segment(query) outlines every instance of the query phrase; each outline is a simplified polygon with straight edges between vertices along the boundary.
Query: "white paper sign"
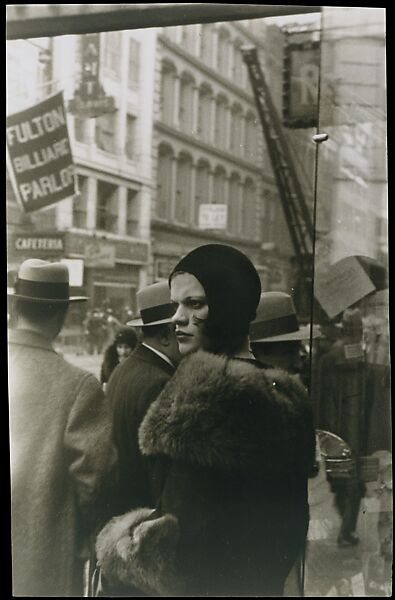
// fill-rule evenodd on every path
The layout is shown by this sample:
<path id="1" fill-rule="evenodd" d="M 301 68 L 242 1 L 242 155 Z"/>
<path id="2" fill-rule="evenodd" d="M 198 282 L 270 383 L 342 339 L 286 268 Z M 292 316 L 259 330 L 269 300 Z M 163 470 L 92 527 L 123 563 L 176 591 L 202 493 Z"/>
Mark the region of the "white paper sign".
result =
<path id="1" fill-rule="evenodd" d="M 84 261 L 81 259 L 63 259 L 63 258 L 59 261 L 63 263 L 68 267 L 69 273 L 69 285 L 72 287 L 81 287 L 83 284 L 83 279 Z"/>
<path id="2" fill-rule="evenodd" d="M 199 208 L 199 229 L 226 229 L 227 225 L 227 208 L 228 208 L 226 204 L 201 204 Z"/>
<path id="3" fill-rule="evenodd" d="M 370 279 L 361 265 L 355 257 L 351 256 L 343 259 L 332 265 L 324 272 L 315 274 L 314 287 L 314 294 L 322 307 L 330 318 L 332 318 L 371 292 L 375 290 L 375 286 Z"/>

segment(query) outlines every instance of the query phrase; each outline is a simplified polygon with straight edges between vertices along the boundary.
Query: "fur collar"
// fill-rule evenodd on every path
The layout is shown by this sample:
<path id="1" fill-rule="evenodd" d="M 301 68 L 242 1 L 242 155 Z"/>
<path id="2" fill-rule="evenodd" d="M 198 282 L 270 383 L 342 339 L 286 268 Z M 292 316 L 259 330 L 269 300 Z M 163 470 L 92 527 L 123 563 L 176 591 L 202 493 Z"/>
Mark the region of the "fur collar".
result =
<path id="1" fill-rule="evenodd" d="M 201 465 L 221 468 L 256 469 L 267 472 L 306 470 L 308 461 L 314 460 L 314 431 L 305 389 L 297 377 L 288 375 L 285 371 L 270 369 L 260 369 L 250 363 L 198 351 L 183 360 L 176 373 L 147 412 L 139 432 L 139 440 L 142 453 L 146 455 L 166 455 L 173 459 L 183 460 Z"/>

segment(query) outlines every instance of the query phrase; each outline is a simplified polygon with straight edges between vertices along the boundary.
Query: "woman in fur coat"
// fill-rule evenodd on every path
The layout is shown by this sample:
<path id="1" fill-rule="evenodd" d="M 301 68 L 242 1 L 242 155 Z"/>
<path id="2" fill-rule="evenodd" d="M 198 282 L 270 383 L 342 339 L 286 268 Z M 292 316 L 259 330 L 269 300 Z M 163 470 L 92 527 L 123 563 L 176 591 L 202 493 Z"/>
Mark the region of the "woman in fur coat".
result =
<path id="1" fill-rule="evenodd" d="M 297 379 L 280 370 L 264 369 L 254 358 L 249 349 L 248 332 L 250 322 L 254 319 L 261 292 L 259 276 L 248 258 L 233 247 L 213 244 L 197 248 L 180 261 L 170 276 L 171 298 L 178 305 L 174 320 L 180 351 L 184 358 L 176 373 L 147 412 L 139 432 L 140 451 L 152 460 L 152 480 L 158 501 L 156 507 L 143 507 L 115 518 L 101 531 L 97 541 L 97 554 L 103 577 L 109 583 L 135 586 L 145 595 L 175 596 L 281 596 L 287 575 L 303 547 L 309 520 L 307 492 L 308 471 L 314 461 L 315 435 L 305 390 Z"/>

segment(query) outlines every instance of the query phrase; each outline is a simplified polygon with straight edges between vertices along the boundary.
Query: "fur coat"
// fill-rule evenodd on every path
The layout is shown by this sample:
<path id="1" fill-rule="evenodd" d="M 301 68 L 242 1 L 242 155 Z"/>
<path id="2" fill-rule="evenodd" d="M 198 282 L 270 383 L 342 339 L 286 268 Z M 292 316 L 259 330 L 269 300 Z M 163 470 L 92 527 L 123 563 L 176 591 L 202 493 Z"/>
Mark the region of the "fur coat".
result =
<path id="1" fill-rule="evenodd" d="M 221 596 L 277 596 L 282 594 L 284 582 L 304 543 L 308 525 L 307 474 L 314 460 L 315 438 L 312 417 L 304 389 L 298 379 L 279 370 L 267 370 L 247 361 L 216 356 L 200 351 L 185 359 L 156 401 L 150 407 L 139 430 L 140 447 L 143 454 L 154 458 L 152 476 L 158 502 L 155 510 L 135 510 L 113 519 L 100 534 L 97 541 L 97 554 L 105 579 L 131 583 L 150 595 Z"/>

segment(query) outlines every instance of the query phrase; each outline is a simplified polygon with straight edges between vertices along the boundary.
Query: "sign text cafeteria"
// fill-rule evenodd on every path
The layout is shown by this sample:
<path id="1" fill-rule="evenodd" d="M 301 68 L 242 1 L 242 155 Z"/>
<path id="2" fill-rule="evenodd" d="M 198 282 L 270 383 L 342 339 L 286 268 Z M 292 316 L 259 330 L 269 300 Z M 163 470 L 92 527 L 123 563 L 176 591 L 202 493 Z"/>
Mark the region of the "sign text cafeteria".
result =
<path id="1" fill-rule="evenodd" d="M 25 236 L 20 235 L 15 238 L 15 249 L 25 251 L 51 251 L 64 252 L 64 241 L 62 236 L 31 236 L 33 235 Z"/>

